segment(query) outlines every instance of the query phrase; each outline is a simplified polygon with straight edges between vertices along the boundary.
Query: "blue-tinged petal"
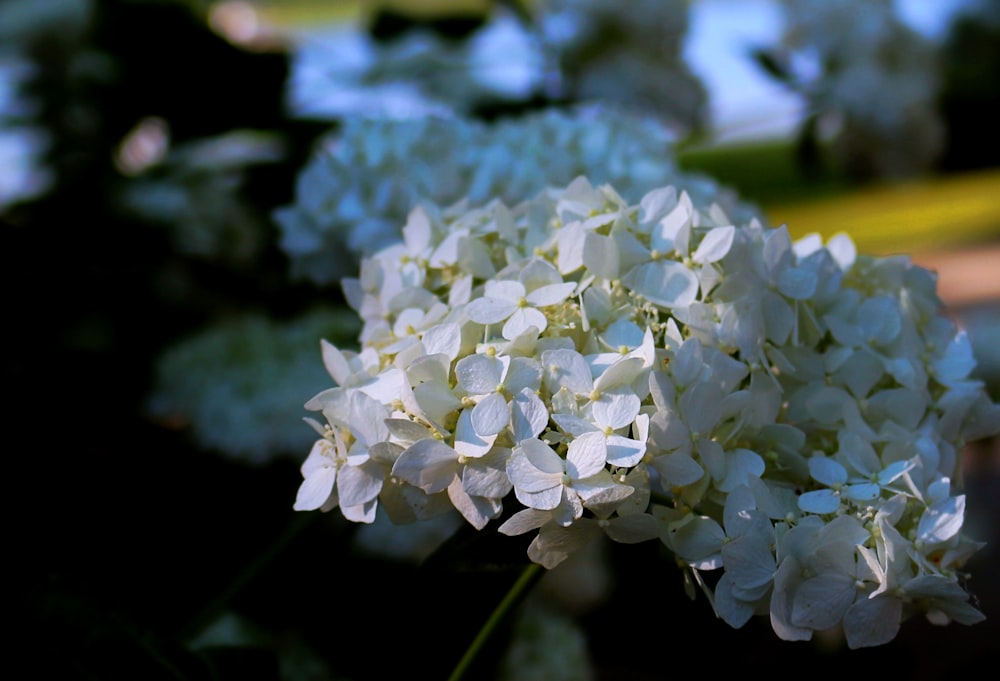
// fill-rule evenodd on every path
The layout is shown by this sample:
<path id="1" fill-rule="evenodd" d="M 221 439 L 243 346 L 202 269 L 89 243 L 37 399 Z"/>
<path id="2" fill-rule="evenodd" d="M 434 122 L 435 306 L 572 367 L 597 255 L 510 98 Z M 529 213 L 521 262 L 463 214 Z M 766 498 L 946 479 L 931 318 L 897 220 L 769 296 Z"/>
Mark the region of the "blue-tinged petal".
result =
<path id="1" fill-rule="evenodd" d="M 844 496 L 854 501 L 862 502 L 866 501 L 870 501 L 878 497 L 882 488 L 877 483 L 856 483 L 844 486 Z"/>
<path id="2" fill-rule="evenodd" d="M 645 338 L 645 333 L 643 329 L 631 320 L 627 319 L 619 319 L 611 324 L 608 328 L 604 330 L 600 337 L 610 348 L 617 349 L 621 347 L 634 348 L 642 344 Z"/>
<path id="3" fill-rule="evenodd" d="M 755 613 L 755 603 L 740 600 L 734 597 L 731 578 L 723 574 L 716 586 L 714 594 L 714 605 L 716 614 L 733 628 L 740 628 L 748 622 Z"/>
<path id="4" fill-rule="evenodd" d="M 878 473 L 877 478 L 879 484 L 884 486 L 892 483 L 906 472 L 915 466 L 914 460 L 900 460 L 892 463 L 885 467 L 882 471 Z"/>
<path id="5" fill-rule="evenodd" d="M 843 618 L 843 629 L 848 647 L 854 649 L 884 645 L 895 638 L 899 630 L 902 617 L 903 602 L 894 596 L 883 595 L 873 598 L 866 598 L 856 601 L 846 612 Z"/>
<path id="6" fill-rule="evenodd" d="M 792 641 L 810 640 L 813 633 L 811 629 L 798 626 L 793 624 L 791 618 L 793 604 L 791 600 L 801 578 L 802 567 L 793 556 L 787 556 L 780 564 L 774 578 L 774 589 L 770 603 L 770 619 L 772 628 L 777 636 L 783 640 Z"/>
<path id="7" fill-rule="evenodd" d="M 858 321 L 863 330 L 867 340 L 882 345 L 890 343 L 898 336 L 902 324 L 899 305 L 895 298 L 883 295 L 865 299 L 859 307 L 858 312 Z"/>
<path id="8" fill-rule="evenodd" d="M 786 343 L 795 325 L 795 316 L 791 307 L 785 299 L 767 288 L 761 291 L 761 313 L 763 317 L 766 335 L 774 344 L 780 346 Z"/>
<path id="9" fill-rule="evenodd" d="M 736 231 L 735 226 L 723 226 L 714 228 L 705 235 L 692 257 L 693 261 L 703 264 L 713 263 L 725 257 L 728 253 L 733 243 Z"/>
<path id="10" fill-rule="evenodd" d="M 815 293 L 818 280 L 815 272 L 799 268 L 789 268 L 781 271 L 777 278 L 776 285 L 779 292 L 785 296 L 794 300 L 809 300 Z"/>
<path id="11" fill-rule="evenodd" d="M 723 529 L 716 521 L 708 517 L 689 514 L 679 521 L 669 523 L 662 539 L 680 558 L 689 563 L 703 561 L 719 553 L 726 539 Z"/>
<path id="12" fill-rule="evenodd" d="M 759 477 L 764 474 L 765 468 L 764 460 L 757 453 L 747 449 L 739 448 L 726 452 L 726 473 L 724 477 L 717 485 L 718 489 L 724 492 L 731 492 L 739 486 L 747 484 L 750 477 Z"/>
<path id="13" fill-rule="evenodd" d="M 937 380 L 945 385 L 966 379 L 974 369 L 976 364 L 972 346 L 967 331 L 959 330 L 949 343 L 942 355 L 932 360 L 931 367 Z"/>
<path id="14" fill-rule="evenodd" d="M 840 497 L 833 490 L 827 489 L 813 491 L 807 492 L 801 495 L 798 500 L 799 509 L 805 512 L 822 515 L 836 512 L 840 506 Z"/>
<path id="15" fill-rule="evenodd" d="M 917 540 L 926 543 L 937 543 L 946 541 L 958 533 L 963 525 L 965 512 L 965 495 L 959 495 L 936 502 L 926 509 L 922 515 L 917 528 Z"/>
<path id="16" fill-rule="evenodd" d="M 845 320 L 835 315 L 827 315 L 822 319 L 829 329 L 834 338 L 840 345 L 848 347 L 857 347 L 863 345 L 865 341 L 863 331 L 860 327 Z"/>
<path id="17" fill-rule="evenodd" d="M 724 565 L 733 585 L 743 592 L 760 589 L 770 584 L 774 577 L 777 567 L 774 555 L 770 548 L 773 532 L 767 533 L 753 531 L 733 537 L 720 548 Z M 758 529 L 765 530 L 762 524 Z"/>
<path id="18" fill-rule="evenodd" d="M 689 306 L 696 299 L 699 287 L 698 277 L 683 264 L 675 261 L 656 261 L 641 265 L 629 271 L 622 279 L 624 284 L 651 302 L 664 308 L 681 308 Z"/>
<path id="19" fill-rule="evenodd" d="M 721 416 L 722 411 L 723 395 L 721 388 L 716 382 L 698 381 L 687 388 L 680 398 L 680 406 L 690 431 L 704 437 L 710 436 Z"/>
<path id="20" fill-rule="evenodd" d="M 700 480 L 705 473 L 703 468 L 689 455 L 681 452 L 674 452 L 669 454 L 657 456 L 652 463 L 653 467 L 659 472 L 667 486 L 685 486 Z"/>
<path id="21" fill-rule="evenodd" d="M 838 624 L 847 610 L 854 602 L 859 594 L 853 580 L 841 574 L 825 573 L 804 581 L 798 588 L 794 596 L 791 621 L 794 625 L 819 630 L 825 630 Z"/>

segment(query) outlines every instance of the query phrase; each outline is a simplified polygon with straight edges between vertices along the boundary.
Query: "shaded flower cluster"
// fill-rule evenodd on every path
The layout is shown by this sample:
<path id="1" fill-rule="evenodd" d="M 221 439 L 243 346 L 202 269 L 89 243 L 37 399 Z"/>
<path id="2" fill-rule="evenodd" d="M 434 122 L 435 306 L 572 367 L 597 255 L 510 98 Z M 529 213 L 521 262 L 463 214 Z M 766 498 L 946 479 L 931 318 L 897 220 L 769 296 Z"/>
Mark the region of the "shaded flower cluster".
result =
<path id="1" fill-rule="evenodd" d="M 357 330 L 356 318 L 351 318 L 348 310 L 332 308 L 313 310 L 292 320 L 275 320 L 260 314 L 249 314 L 227 319 L 172 344 L 156 361 L 154 383 L 144 411 L 151 418 L 172 428 L 188 428 L 199 445 L 231 459 L 254 465 L 265 465 L 280 457 L 288 457 L 311 443 L 309 430 L 294 429 L 300 415 L 294 398 L 306 384 L 320 391 L 325 385 L 320 358 L 309 352 L 318 336 L 330 338 L 330 333 L 338 332 L 341 339 L 348 338 L 350 330 Z"/>
<path id="2" fill-rule="evenodd" d="M 791 239 L 787 228 L 733 220 L 718 204 L 698 202 L 675 186 L 660 186 L 631 204 L 611 186 L 580 178 L 519 203 L 420 203 L 410 212 L 400 241 L 363 260 L 358 277 L 343 280 L 345 295 L 363 323 L 357 351 L 321 341 L 323 361 L 335 384 L 306 403 L 326 421 L 307 419 L 320 436 L 300 469 L 304 477 L 294 507 L 300 511 L 338 509 L 348 520 L 371 524 L 379 511 L 401 525 L 455 510 L 478 530 L 495 520 L 502 535 L 532 535 L 527 557 L 549 569 L 600 536 L 622 543 L 661 541 L 709 597 L 718 616 L 739 628 L 755 614 L 768 614 L 778 637 L 795 641 L 840 626 L 850 648 L 886 644 L 910 615 L 921 611 L 935 623 L 975 623 L 983 619 L 964 589 L 962 565 L 982 544 L 963 534 L 965 502 L 957 477 L 964 443 L 996 432 L 1000 411 L 970 374 L 975 365 L 967 336 L 941 313 L 934 275 L 902 257 L 875 258 L 858 255 L 848 237 Z"/>
<path id="3" fill-rule="evenodd" d="M 416 201 L 423 199 L 446 205 L 464 198 L 476 203 L 495 198 L 514 204 L 550 185 L 564 185 L 583 174 L 596 183 L 612 183 L 628 200 L 637 201 L 647 190 L 673 183 L 701 201 L 721 203 L 731 215 L 747 220 L 760 211 L 707 176 L 679 171 L 674 156 L 675 136 L 660 119 L 607 106 L 586 105 L 566 109 L 552 108 L 490 123 L 459 117 L 424 117 L 403 119 L 348 117 L 298 176 L 295 202 L 277 210 L 274 216 L 281 233 L 280 244 L 289 257 L 293 276 L 328 285 L 357 270 L 358 259 L 401 239 L 399 227 Z"/>

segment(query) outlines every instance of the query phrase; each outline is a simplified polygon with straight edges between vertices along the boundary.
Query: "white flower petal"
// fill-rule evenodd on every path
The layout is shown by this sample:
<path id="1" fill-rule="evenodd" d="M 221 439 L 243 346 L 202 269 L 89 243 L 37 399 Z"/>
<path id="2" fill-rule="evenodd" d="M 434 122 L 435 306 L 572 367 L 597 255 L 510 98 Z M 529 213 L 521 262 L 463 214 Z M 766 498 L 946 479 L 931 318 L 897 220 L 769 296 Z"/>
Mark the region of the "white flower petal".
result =
<path id="1" fill-rule="evenodd" d="M 479 435 L 472 425 L 471 410 L 467 409 L 461 412 L 455 428 L 454 439 L 454 449 L 459 455 L 476 458 L 484 456 L 492 448 L 497 436 L 493 435 L 485 437 Z"/>
<path id="2" fill-rule="evenodd" d="M 736 231 L 735 226 L 723 226 L 714 228 L 705 235 L 692 257 L 693 261 L 703 264 L 713 263 L 720 260 L 728 254 L 734 240 Z"/>
<path id="3" fill-rule="evenodd" d="M 609 392 L 603 394 L 593 405 L 593 412 L 594 418 L 599 427 L 618 430 L 632 423 L 638 415 L 641 404 L 639 397 L 632 392 Z"/>
<path id="4" fill-rule="evenodd" d="M 576 287 L 576 283 L 572 282 L 566 282 L 564 283 L 558 283 L 542 286 L 528 293 L 526 297 L 527 301 L 532 305 L 537 307 L 541 307 L 558 304 L 562 302 L 573 293 Z"/>
<path id="5" fill-rule="evenodd" d="M 590 272 L 605 279 L 613 280 L 618 278 L 619 270 L 619 256 L 617 244 L 613 238 L 591 232 L 585 234 L 582 257 L 584 264 Z"/>
<path id="6" fill-rule="evenodd" d="M 456 476 L 457 464 L 457 451 L 435 439 L 424 439 L 413 444 L 400 455 L 392 469 L 393 475 L 431 494 L 445 490 Z"/>
<path id="7" fill-rule="evenodd" d="M 474 354 L 465 357 L 458 361 L 455 367 L 455 372 L 459 385 L 470 394 L 475 395 L 485 394 L 494 391 L 501 382 L 502 365 L 497 358 L 479 354 Z"/>
<path id="8" fill-rule="evenodd" d="M 529 327 L 534 327 L 539 334 L 547 328 L 548 320 L 544 314 L 535 308 L 529 307 L 517 307 L 509 316 L 502 329 L 502 334 L 505 339 L 509 340 L 513 340 L 528 330 Z"/>
<path id="9" fill-rule="evenodd" d="M 482 297 L 471 300 L 465 307 L 465 313 L 472 321 L 482 324 L 490 324 L 497 323 L 506 319 L 518 308 L 516 301 L 507 299 L 488 297 Z"/>
<path id="10" fill-rule="evenodd" d="M 606 447 L 606 454 L 607 462 L 615 466 L 624 467 L 631 467 L 636 465 L 643 459 L 646 449 L 646 443 L 621 436 L 616 435 L 612 435 L 607 438 Z"/>
<path id="11" fill-rule="evenodd" d="M 605 436 L 599 432 L 589 432 L 576 437 L 569 445 L 566 462 L 566 470 L 575 481 L 590 477 L 603 469 L 607 462 L 607 446 Z"/>
<path id="12" fill-rule="evenodd" d="M 540 397 L 532 390 L 525 388 L 520 391 L 510 403 L 511 426 L 514 436 L 514 445 L 519 444 L 522 440 L 536 437 L 545 429 L 549 419 L 549 413 Z"/>
<path id="13" fill-rule="evenodd" d="M 360 466 L 341 466 L 336 484 L 341 506 L 355 506 L 362 505 L 376 498 L 381 490 L 383 482 L 382 470 L 380 466 L 372 461 Z"/>
<path id="14" fill-rule="evenodd" d="M 315 471 L 303 480 L 298 490 L 296 499 L 293 506 L 294 510 L 301 511 L 315 510 L 320 508 L 330 497 L 337 475 L 337 470 L 333 467 L 325 467 Z"/>
<path id="15" fill-rule="evenodd" d="M 495 392 L 488 395 L 477 403 L 471 412 L 471 423 L 475 431 L 480 437 L 485 438 L 496 435 L 505 429 L 510 422 L 510 408 L 504 395 Z"/>

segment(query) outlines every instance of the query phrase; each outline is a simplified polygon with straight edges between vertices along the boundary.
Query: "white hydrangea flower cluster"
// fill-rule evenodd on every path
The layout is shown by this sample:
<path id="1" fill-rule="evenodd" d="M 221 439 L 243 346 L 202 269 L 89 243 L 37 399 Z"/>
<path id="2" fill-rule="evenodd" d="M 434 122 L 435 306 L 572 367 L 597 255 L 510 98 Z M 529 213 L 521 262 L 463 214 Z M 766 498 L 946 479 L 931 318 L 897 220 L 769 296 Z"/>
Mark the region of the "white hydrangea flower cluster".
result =
<path id="1" fill-rule="evenodd" d="M 580 178 L 513 206 L 496 199 L 484 204 L 417 205 L 404 225 L 404 240 L 363 260 L 358 278 L 344 279 L 344 292 L 363 323 L 358 351 L 321 342 L 324 363 L 336 385 L 307 401 L 306 408 L 323 414 L 326 424 L 307 418 L 320 435 L 304 463 L 295 510 L 339 509 L 348 520 L 371 524 L 379 507 L 397 524 L 418 521 L 455 508 L 477 530 L 495 520 L 502 535 L 531 535 L 529 559 L 550 569 L 601 535 L 623 544 L 660 540 L 708 593 L 719 616 L 736 628 L 756 613 L 768 613 L 781 639 L 809 639 L 814 632 L 841 625 L 851 648 L 891 641 L 905 617 L 922 610 L 935 622 L 975 623 L 983 618 L 963 588 L 962 563 L 982 545 L 962 534 L 966 498 L 957 487 L 962 443 L 1000 430 L 1000 409 L 969 374 L 975 366 L 967 336 L 940 312 L 934 276 L 903 257 L 859 257 L 848 237 L 791 239 L 787 228 L 735 222 L 716 204 L 699 204 L 672 185 L 655 189 L 630 204 L 613 188 Z"/>
<path id="2" fill-rule="evenodd" d="M 349 117 L 299 174 L 295 203 L 280 208 L 273 214 L 280 231 L 280 245 L 290 259 L 292 276 L 328 285 L 355 271 L 360 258 L 401 239 L 399 229 L 411 207 L 422 198 L 444 206 L 463 198 L 482 203 L 494 197 L 513 204 L 551 185 L 564 185 L 583 174 L 596 183 L 610 183 L 632 201 L 656 187 L 674 183 L 699 200 L 720 202 L 733 216 L 748 219 L 759 212 L 756 207 L 739 199 L 734 192 L 703 175 L 679 172 L 674 155 L 675 135 L 658 119 L 609 106 L 587 105 L 564 109 L 552 108 L 490 123 L 465 118 L 425 117 L 404 119 Z"/>

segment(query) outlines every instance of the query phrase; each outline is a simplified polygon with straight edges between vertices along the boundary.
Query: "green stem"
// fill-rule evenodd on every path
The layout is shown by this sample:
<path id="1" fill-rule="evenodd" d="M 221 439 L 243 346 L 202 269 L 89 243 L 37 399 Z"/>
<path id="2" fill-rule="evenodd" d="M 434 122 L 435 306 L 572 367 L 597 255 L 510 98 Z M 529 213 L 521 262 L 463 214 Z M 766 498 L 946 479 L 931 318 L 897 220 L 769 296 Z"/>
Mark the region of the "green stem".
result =
<path id="1" fill-rule="evenodd" d="M 478 633 L 449 677 L 447 681 L 460 681 L 486 642 L 504 618 L 512 609 L 527 593 L 529 589 L 543 574 L 542 567 L 535 563 L 529 563 L 501 601 L 497 605 Z"/>

